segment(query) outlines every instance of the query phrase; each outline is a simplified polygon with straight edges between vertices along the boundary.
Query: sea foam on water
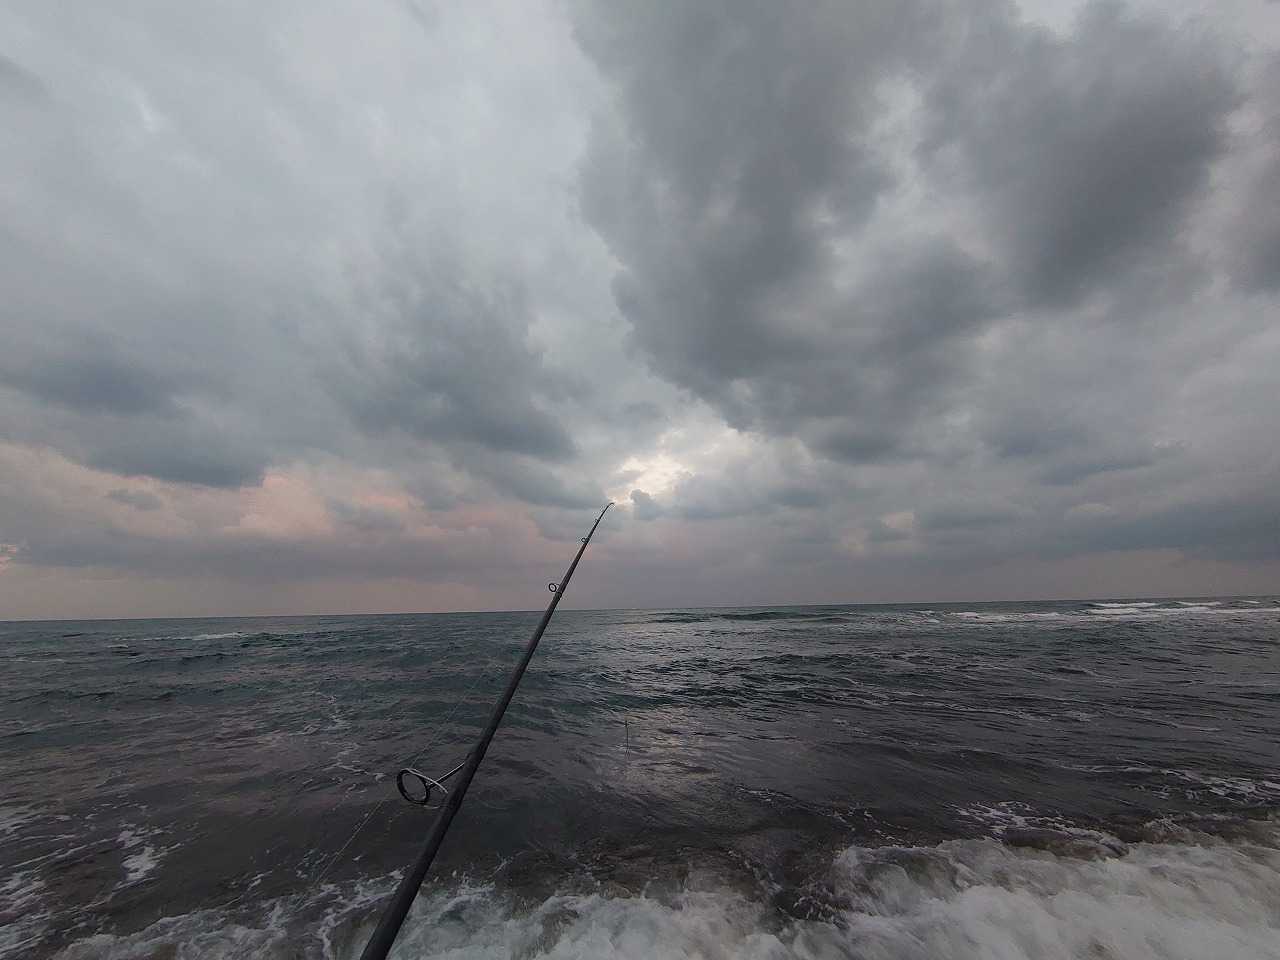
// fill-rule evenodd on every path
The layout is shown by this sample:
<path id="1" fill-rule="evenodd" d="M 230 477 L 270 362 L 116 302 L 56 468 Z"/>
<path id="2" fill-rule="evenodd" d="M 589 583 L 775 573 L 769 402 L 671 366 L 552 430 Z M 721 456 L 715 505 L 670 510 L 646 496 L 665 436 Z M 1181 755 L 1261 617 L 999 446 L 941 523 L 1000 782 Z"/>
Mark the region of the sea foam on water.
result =
<path id="1" fill-rule="evenodd" d="M 1094 855 L 1071 855 L 989 839 L 954 840 L 927 847 L 851 847 L 833 856 L 827 876 L 815 877 L 811 893 L 781 910 L 767 882 L 750 891 L 694 870 L 678 888 L 626 893 L 615 889 L 556 894 L 534 903 L 521 903 L 492 883 L 457 882 L 420 898 L 403 932 L 396 955 L 405 958 L 601 958 L 639 960 L 646 958 L 928 960 L 1265 960 L 1280 958 L 1280 828 L 1267 823 L 1253 825 L 1251 838 L 1230 841 L 1168 825 L 1179 841 L 1100 844 Z M 370 910 L 390 889 L 390 879 L 322 893 L 329 899 L 324 918 L 304 931 L 289 913 L 304 906 L 288 899 L 263 905 L 261 924 L 247 924 L 211 910 L 163 920 L 128 937 L 93 936 L 60 952 L 61 960 L 127 960 L 165 956 L 188 958 L 279 957 L 356 958 L 376 916 Z"/>

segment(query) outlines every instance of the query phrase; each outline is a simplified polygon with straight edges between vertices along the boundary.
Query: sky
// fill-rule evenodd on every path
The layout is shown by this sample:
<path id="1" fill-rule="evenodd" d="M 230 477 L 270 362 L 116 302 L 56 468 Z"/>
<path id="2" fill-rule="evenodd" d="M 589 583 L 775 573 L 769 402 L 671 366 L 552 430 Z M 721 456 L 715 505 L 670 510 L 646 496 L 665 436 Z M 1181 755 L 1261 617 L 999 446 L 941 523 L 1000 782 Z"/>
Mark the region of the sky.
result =
<path id="1" fill-rule="evenodd" d="M 1266 0 L 1111 2 L 662 0 L 658 2 L 237 0 L 214 4 L 9 1 L 0 8 L 0 619 L 390 612 L 540 608 L 602 503 L 616 500 L 565 598 L 566 606 L 609 607 L 1248 594 L 1280 591 L 1280 4 Z"/>

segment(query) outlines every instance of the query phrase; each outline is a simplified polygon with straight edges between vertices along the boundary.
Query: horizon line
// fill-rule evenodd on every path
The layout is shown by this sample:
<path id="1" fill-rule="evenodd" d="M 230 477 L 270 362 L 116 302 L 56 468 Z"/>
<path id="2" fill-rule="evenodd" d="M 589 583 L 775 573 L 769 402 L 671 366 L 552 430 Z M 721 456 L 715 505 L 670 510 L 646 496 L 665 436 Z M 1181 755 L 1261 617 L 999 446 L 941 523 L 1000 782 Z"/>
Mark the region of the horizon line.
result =
<path id="1" fill-rule="evenodd" d="M 1046 598 L 1029 599 L 967 600 L 848 601 L 807 603 L 672 605 L 642 607 L 569 607 L 557 612 L 618 612 L 622 611 L 653 612 L 658 611 L 830 607 L 899 606 L 984 604 L 1121 602 L 1178 601 L 1201 599 L 1224 600 L 1249 600 L 1275 596 L 1267 594 L 1202 594 Z M 332 613 L 242 614 L 151 616 L 0 618 L 0 624 L 50 623 L 117 622 L 155 620 L 244 620 L 397 616 L 407 617 L 428 616 L 449 616 L 469 614 L 496 614 L 539 613 L 543 608 L 503 609 L 490 608 L 424 611 Z"/>

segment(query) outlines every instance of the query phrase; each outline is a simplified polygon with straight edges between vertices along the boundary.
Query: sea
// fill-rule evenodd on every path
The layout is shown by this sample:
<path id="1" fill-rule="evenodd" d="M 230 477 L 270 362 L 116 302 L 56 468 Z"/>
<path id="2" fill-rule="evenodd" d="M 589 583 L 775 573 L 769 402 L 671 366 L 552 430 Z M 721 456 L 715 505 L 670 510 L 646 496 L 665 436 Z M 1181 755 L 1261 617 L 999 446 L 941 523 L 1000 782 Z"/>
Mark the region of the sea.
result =
<path id="1" fill-rule="evenodd" d="M 561 612 L 556 615 L 397 943 L 398 958 L 854 958 L 858 960 L 1280 958 L 1280 597 Z M 436 776 L 458 764 L 478 734 L 539 614 L 521 612 L 430 615 L 0 623 L 0 956 L 13 959 L 357 958 L 387 896 L 421 845 L 434 814 L 399 797 L 394 776 L 406 765 Z"/>

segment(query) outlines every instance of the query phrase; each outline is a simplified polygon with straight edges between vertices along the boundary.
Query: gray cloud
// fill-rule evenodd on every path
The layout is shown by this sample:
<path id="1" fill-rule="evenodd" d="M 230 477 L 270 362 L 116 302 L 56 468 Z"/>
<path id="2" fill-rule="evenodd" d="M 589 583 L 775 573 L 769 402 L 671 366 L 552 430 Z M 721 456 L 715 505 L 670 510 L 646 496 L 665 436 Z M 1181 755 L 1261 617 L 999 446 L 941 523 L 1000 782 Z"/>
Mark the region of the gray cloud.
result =
<path id="1" fill-rule="evenodd" d="M 8 357 L 0 381 L 37 399 L 82 411 L 97 411 L 126 415 L 148 412 L 172 413 L 174 386 L 156 372 L 134 366 L 110 355 L 110 345 L 106 346 L 107 353 L 103 353 L 99 350 L 78 355 Z"/>
<path id="2" fill-rule="evenodd" d="M 1174 29 L 1162 20 L 1114 2 L 1086 5 L 1071 35 L 1065 39 L 997 17 L 986 18 L 981 29 L 971 31 L 927 87 L 929 134 L 923 145 L 926 160 L 977 192 L 982 225 L 1003 256 L 1013 286 L 1033 304 L 1066 305 L 1137 272 L 1153 272 L 1143 282 L 1153 285 L 1173 283 L 1194 264 L 1180 247 L 1184 222 L 1205 185 L 1212 165 L 1227 147 L 1226 118 L 1238 101 L 1237 80 L 1220 46 L 1188 28 Z"/>
<path id="3" fill-rule="evenodd" d="M 943 503 L 926 511 L 920 519 L 920 526 L 926 530 L 969 530 L 986 528 L 1018 519 L 1021 513 L 1017 510 L 1007 506 L 972 504 L 947 504 Z"/>
<path id="4" fill-rule="evenodd" d="M 651 495 L 642 490 L 637 489 L 631 491 L 630 498 L 634 506 L 636 517 L 641 521 L 654 519 L 662 514 L 662 509 Z"/>
<path id="5" fill-rule="evenodd" d="M 239 487 L 261 481 L 269 458 L 264 450 L 236 437 L 209 433 L 195 423 L 136 420 L 114 430 L 109 440 L 95 446 L 84 462 L 88 465 L 124 476 L 144 476 L 181 483 L 223 487 Z"/>
<path id="6" fill-rule="evenodd" d="M 1272 198 L 1280 194 L 1280 92 L 1280 54 L 1273 54 L 1255 73 L 1253 80 L 1255 91 L 1256 131 L 1246 138 L 1243 146 L 1250 169 L 1231 223 L 1228 243 L 1232 275 L 1239 284 L 1251 292 L 1274 293 L 1280 290 L 1280 211 Z"/>
<path id="7" fill-rule="evenodd" d="M 374 579 L 403 576 L 410 569 L 423 580 L 444 581 L 477 575 L 482 571 L 521 566 L 524 559 L 496 552 L 488 537 L 469 538 L 461 537 L 417 543 L 410 540 L 380 535 L 380 529 L 364 520 L 352 523 L 346 531 L 361 534 L 340 547 L 328 540 L 302 540 L 287 542 L 252 536 L 221 536 L 196 545 L 188 541 L 133 535 L 111 530 L 69 532 L 46 538 L 19 554 L 18 560 L 29 565 L 68 568 L 124 568 L 149 576 L 200 576 L 223 577 L 249 581 L 258 578 L 297 580 L 332 578 Z"/>
<path id="8" fill-rule="evenodd" d="M 603 491 L 593 478 L 580 476 L 571 470 L 553 470 L 534 459 L 518 457 L 489 455 L 468 458 L 468 468 L 477 476 L 482 477 L 500 492 L 532 505 L 546 507 L 556 507 L 573 510 L 584 510 L 600 506 L 605 499 Z"/>
<path id="9" fill-rule="evenodd" d="M 149 492 L 141 490 L 132 490 L 121 488 L 109 491 L 105 496 L 111 500 L 140 510 L 149 511 L 158 509 L 163 505 L 163 501 L 155 495 Z"/>
<path id="10" fill-rule="evenodd" d="M 1094 455 L 1084 459 L 1070 459 L 1059 462 L 1046 469 L 1039 477 L 1043 483 L 1056 485 L 1072 485 L 1089 476 L 1100 473 L 1113 471 L 1130 470 L 1150 465 L 1156 458 L 1156 451 L 1123 453 L 1112 457 Z"/>
<path id="11" fill-rule="evenodd" d="M 551 461 L 569 459 L 575 452 L 573 440 L 554 415 L 542 406 L 544 397 L 559 392 L 556 381 L 545 370 L 541 358 L 522 341 L 530 320 L 529 307 L 520 291 L 490 277 L 491 291 L 459 289 L 456 280 L 428 273 L 430 287 L 422 289 L 423 271 L 408 269 L 404 285 L 410 289 L 377 290 L 380 297 L 394 303 L 394 319 L 383 327 L 377 343 L 358 346 L 335 378 L 335 390 L 359 427 L 374 434 L 394 429 L 421 440 L 471 443 L 490 451 L 509 452 Z"/>
<path id="12" fill-rule="evenodd" d="M 1280 289 L 1280 215 L 1275 214 L 1270 198 L 1280 195 L 1280 162 L 1275 162 L 1253 186 L 1253 198 L 1257 201 L 1251 205 L 1248 218 L 1241 226 L 1239 259 L 1236 273 L 1238 278 L 1248 289 L 1273 293 Z M 1280 130 L 1275 137 L 1276 153 L 1280 155 Z"/>
<path id="13" fill-rule="evenodd" d="M 587 213 L 622 263 L 615 294 L 653 368 L 709 401 L 735 426 L 806 437 L 813 449 L 839 460 L 862 462 L 920 453 L 939 418 L 959 402 L 954 390 L 973 375 L 972 339 L 1022 305 L 1060 307 L 1120 280 L 1157 287 L 1195 273 L 1180 244 L 1181 226 L 1225 146 L 1224 120 L 1238 99 L 1232 73 L 1219 45 L 1114 5 L 1090 5 L 1068 38 L 1020 22 L 999 4 L 974 4 L 971 11 L 932 10 L 926 19 L 914 5 L 896 5 L 891 18 L 812 5 L 723 9 L 679 4 L 621 18 L 606 7 L 583 16 L 584 45 L 618 87 L 618 114 L 598 127 L 583 175 Z M 905 232 L 886 238 L 870 214 L 912 177 L 925 177 L 933 189 L 962 195 L 980 215 L 952 223 L 953 237 Z M 921 98 L 920 170 L 888 161 L 868 132 L 888 81 L 919 89 Z M 1014 452 L 1048 440 L 1037 428 L 1014 426 L 999 444 Z M 839 248 L 866 247 L 862 264 L 849 265 Z"/>
<path id="14" fill-rule="evenodd" d="M 39 104 L 46 101 L 48 94 L 46 87 L 39 78 L 5 56 L 0 55 L 0 96 L 5 96 L 32 104 Z"/>
<path id="15" fill-rule="evenodd" d="M 1073 553 L 1144 548 L 1175 549 L 1195 555 L 1246 562 L 1280 562 L 1280 497 L 1268 492 L 1227 500 L 1207 500 L 1169 505 L 1142 511 L 1127 517 L 1090 517 L 1067 529 L 1061 549 Z"/>
<path id="16" fill-rule="evenodd" d="M 810 7 L 798 12 L 768 5 L 722 7 L 700 4 L 667 4 L 618 13 L 615 7 L 583 8 L 578 25 L 581 42 L 618 89 L 619 113 L 598 123 L 583 173 L 583 209 L 624 267 L 615 282 L 616 297 L 638 343 L 658 372 L 712 402 L 733 425 L 749 427 L 849 405 L 847 369 L 812 369 L 824 348 L 847 352 L 855 343 L 831 343 L 824 327 L 847 327 L 858 318 L 832 316 L 845 304 L 828 302 L 833 242 L 848 225 L 863 222 L 894 174 L 855 134 L 868 117 L 878 72 L 895 66 L 903 41 L 922 26 L 912 5 L 846 14 L 833 7 Z"/>

